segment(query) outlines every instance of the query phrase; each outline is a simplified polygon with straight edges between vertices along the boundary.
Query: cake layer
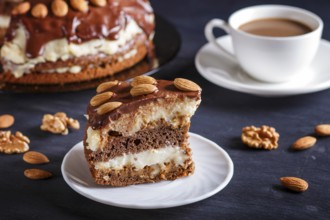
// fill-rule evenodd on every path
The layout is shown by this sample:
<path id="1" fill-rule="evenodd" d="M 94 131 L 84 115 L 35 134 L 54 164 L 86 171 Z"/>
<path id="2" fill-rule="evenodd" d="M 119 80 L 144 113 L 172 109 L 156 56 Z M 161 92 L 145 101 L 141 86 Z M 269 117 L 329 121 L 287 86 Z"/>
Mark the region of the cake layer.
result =
<path id="1" fill-rule="evenodd" d="M 116 40 L 98 39 L 91 40 L 80 44 L 71 43 L 65 38 L 53 40 L 46 43 L 43 47 L 43 52 L 39 56 L 32 58 L 27 57 L 25 51 L 27 47 L 26 43 L 27 33 L 23 25 L 19 25 L 18 29 L 16 29 L 16 36 L 10 41 L 5 43 L 1 49 L 1 57 L 3 61 L 4 70 L 12 73 L 17 78 L 21 77 L 25 74 L 31 73 L 31 72 L 43 70 L 48 65 L 41 65 L 45 63 L 52 65 L 52 71 L 60 73 L 65 72 L 78 73 L 84 67 L 78 62 L 72 62 L 73 60 L 77 61 L 80 56 L 85 63 L 91 59 L 85 60 L 85 57 L 92 57 L 91 55 L 105 59 L 110 55 L 117 56 L 124 53 L 122 52 L 127 52 L 127 45 L 131 44 L 136 41 L 137 36 L 141 35 L 145 36 L 141 28 L 136 23 L 133 19 L 129 19 L 125 28 L 120 31 Z M 61 69 L 62 68 L 70 66 L 64 64 L 74 63 L 74 65 L 80 67 L 79 71 L 75 70 L 71 71 L 69 67 L 66 72 Z M 127 53 L 126 58 L 135 54 Z M 145 41 L 147 41 L 146 37 L 139 36 Z M 95 61 L 90 63 L 95 65 Z M 123 56 L 122 60 L 125 60 Z"/>
<path id="2" fill-rule="evenodd" d="M 24 74 L 21 78 L 16 78 L 14 75 L 7 71 L 0 75 L 0 81 L 19 84 L 63 84 L 86 81 L 112 75 L 118 72 L 133 66 L 144 58 L 148 51 L 143 35 L 140 35 L 138 39 L 126 45 L 127 49 L 116 55 L 112 56 L 106 56 L 102 57 L 98 56 L 84 56 L 79 58 L 71 59 L 64 61 L 57 61 L 56 63 L 50 62 L 39 64 L 30 72 L 34 74 Z M 72 68 L 78 70 L 78 73 L 73 73 L 67 72 L 67 68 Z M 62 73 L 55 73 L 54 68 L 59 72 L 64 72 Z"/>
<path id="3" fill-rule="evenodd" d="M 108 161 L 113 158 L 122 156 L 126 154 L 137 154 L 149 150 L 156 149 L 160 149 L 169 146 L 181 146 L 184 151 L 188 145 L 187 139 L 188 139 L 187 131 L 189 130 L 189 123 L 184 126 L 176 128 L 172 128 L 171 126 L 165 126 L 164 124 L 156 128 L 142 130 L 137 132 L 131 136 L 124 137 L 113 132 L 110 132 L 103 136 L 98 132 L 93 131 L 90 127 L 87 130 L 85 138 L 85 154 L 88 161 L 94 164 L 94 161 L 103 162 Z"/>
<path id="4" fill-rule="evenodd" d="M 109 185 L 118 187 L 130 185 L 134 184 L 147 183 L 153 183 L 158 182 L 164 180 L 174 180 L 181 177 L 185 177 L 193 174 L 194 170 L 194 165 L 193 160 L 189 159 L 184 162 L 183 166 L 175 163 L 174 161 L 163 164 L 155 164 L 150 166 L 146 166 L 142 169 L 137 170 L 131 166 L 128 166 L 123 169 L 119 170 L 106 169 L 98 170 L 91 167 L 90 169 L 94 179 L 97 184 L 105 185 Z"/>
<path id="5" fill-rule="evenodd" d="M 111 102 L 122 102 L 122 106 L 104 114 L 98 114 L 97 111 L 100 105 L 88 107 L 89 123 L 93 130 L 102 130 L 102 135 L 107 134 L 104 132 L 113 131 L 117 132 L 124 136 L 128 136 L 139 130 L 147 126 L 152 126 L 152 122 L 162 120 L 172 123 L 174 128 L 178 124 L 190 123 L 190 117 L 192 116 L 199 105 L 201 100 L 200 91 L 183 91 L 176 88 L 172 81 L 158 80 L 156 86 L 158 91 L 140 96 L 132 96 L 130 93 L 131 87 L 129 83 L 125 82 L 121 82 L 117 85 L 102 92 L 110 91 L 114 93 L 115 95 L 111 97 Z"/>

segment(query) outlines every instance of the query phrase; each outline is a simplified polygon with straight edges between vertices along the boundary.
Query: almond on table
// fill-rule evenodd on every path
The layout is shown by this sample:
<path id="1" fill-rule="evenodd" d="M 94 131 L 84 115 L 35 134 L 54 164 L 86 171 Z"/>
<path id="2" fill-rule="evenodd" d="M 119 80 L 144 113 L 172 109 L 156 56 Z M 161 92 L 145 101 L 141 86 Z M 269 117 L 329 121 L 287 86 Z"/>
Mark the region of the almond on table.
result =
<path id="1" fill-rule="evenodd" d="M 293 191 L 298 192 L 303 192 L 307 190 L 309 185 L 308 184 L 306 181 L 300 178 L 296 177 L 281 177 L 280 180 L 282 185 L 287 188 Z"/>
<path id="2" fill-rule="evenodd" d="M 4 115 L 0 115 L 0 129 L 5 128 L 11 127 L 14 124 L 15 120 L 14 116 L 13 116 L 9 114 L 2 114 Z"/>
<path id="3" fill-rule="evenodd" d="M 39 152 L 33 151 L 30 151 L 26 152 L 23 156 L 23 160 L 28 163 L 31 164 L 42 164 L 49 163 L 49 158 L 45 155 Z"/>

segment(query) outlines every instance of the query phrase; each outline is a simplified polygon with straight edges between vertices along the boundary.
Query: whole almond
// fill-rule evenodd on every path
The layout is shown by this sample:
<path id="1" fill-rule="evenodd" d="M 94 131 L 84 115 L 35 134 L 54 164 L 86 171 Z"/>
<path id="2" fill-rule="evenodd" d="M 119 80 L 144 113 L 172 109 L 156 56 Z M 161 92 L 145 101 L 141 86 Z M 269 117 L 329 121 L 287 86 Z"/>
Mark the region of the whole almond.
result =
<path id="1" fill-rule="evenodd" d="M 150 84 L 154 85 L 157 84 L 156 78 L 155 80 L 153 77 L 147 76 L 142 76 L 144 75 L 135 77 L 131 83 L 132 88 L 133 87 L 141 84 Z"/>
<path id="2" fill-rule="evenodd" d="M 92 4 L 96 5 L 97 6 L 102 7 L 106 5 L 106 0 L 90 0 Z"/>
<path id="3" fill-rule="evenodd" d="M 67 15 L 68 11 L 68 6 L 66 2 L 62 0 L 54 0 L 52 3 L 51 8 L 54 15 L 58 17 L 65 17 L 63 16 Z"/>
<path id="4" fill-rule="evenodd" d="M 131 95 L 134 96 L 144 95 L 152 93 L 158 90 L 159 89 L 155 86 L 150 84 L 140 84 L 136 86 L 131 89 L 130 92 Z"/>
<path id="5" fill-rule="evenodd" d="M 97 113 L 100 115 L 105 114 L 121 106 L 123 104 L 120 102 L 110 102 L 106 103 L 102 105 L 97 109 Z"/>
<path id="6" fill-rule="evenodd" d="M 1 115 L 0 118 L 0 129 L 3 128 L 7 128 L 13 125 L 15 120 L 13 116 L 9 114 L 3 114 L 5 115 Z"/>
<path id="7" fill-rule="evenodd" d="M 24 14 L 28 12 L 30 10 L 31 6 L 29 2 L 23 2 L 19 4 L 16 7 L 15 6 L 11 12 L 13 15 Z"/>
<path id="8" fill-rule="evenodd" d="M 315 129 L 315 133 L 320 136 L 330 136 L 330 124 L 320 124 L 316 126 Z"/>
<path id="9" fill-rule="evenodd" d="M 98 94 L 99 93 L 102 92 L 115 86 L 119 84 L 119 82 L 120 81 L 117 80 L 113 81 L 105 82 L 99 85 L 96 90 Z"/>
<path id="10" fill-rule="evenodd" d="M 48 157 L 41 153 L 34 151 L 30 151 L 26 152 L 23 156 L 23 160 L 28 163 L 31 164 L 44 164 L 49 162 L 49 161 Z"/>
<path id="11" fill-rule="evenodd" d="M 52 177 L 52 173 L 51 173 L 48 171 L 40 169 L 27 169 L 24 171 L 24 175 L 28 178 L 30 179 L 37 180 L 46 179 Z"/>
<path id="12" fill-rule="evenodd" d="M 308 188 L 308 183 L 304 180 L 300 178 L 294 177 L 281 177 L 280 180 L 283 186 L 291 190 L 298 192 L 302 192 L 307 190 Z"/>
<path id="13" fill-rule="evenodd" d="M 181 78 L 177 78 L 174 80 L 174 84 L 177 89 L 184 91 L 189 91 L 187 92 L 191 91 L 193 92 L 197 91 L 200 91 L 201 89 L 197 84 L 189 80 Z"/>
<path id="14" fill-rule="evenodd" d="M 91 99 L 90 104 L 93 106 L 97 106 L 104 103 L 108 100 L 113 96 L 113 92 L 103 92 L 105 93 L 101 93 L 95 96 Z"/>
<path id="15" fill-rule="evenodd" d="M 48 11 L 47 6 L 41 3 L 36 4 L 33 8 L 32 7 L 31 13 L 33 17 L 38 18 L 44 18 L 48 15 Z"/>
<path id="16" fill-rule="evenodd" d="M 313 147 L 317 141 L 318 140 L 314 137 L 310 136 L 306 136 L 301 138 L 300 138 L 293 143 L 292 148 L 295 150 L 303 150 Z"/>
<path id="17" fill-rule="evenodd" d="M 70 0 L 70 3 L 73 8 L 78 11 L 83 12 L 87 12 L 88 10 L 88 2 L 85 0 Z"/>

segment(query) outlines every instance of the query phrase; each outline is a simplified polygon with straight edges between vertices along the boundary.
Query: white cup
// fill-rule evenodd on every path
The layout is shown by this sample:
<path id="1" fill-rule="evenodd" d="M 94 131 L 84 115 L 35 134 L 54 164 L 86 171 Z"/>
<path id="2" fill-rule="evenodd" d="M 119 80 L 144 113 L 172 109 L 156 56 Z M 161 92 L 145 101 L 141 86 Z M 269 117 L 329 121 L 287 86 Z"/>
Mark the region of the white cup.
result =
<path id="1" fill-rule="evenodd" d="M 237 11 L 230 16 L 228 23 L 220 19 L 213 19 L 208 22 L 205 28 L 205 35 L 209 42 L 215 45 L 224 52 L 238 61 L 239 65 L 252 77 L 261 81 L 275 83 L 287 81 L 301 73 L 310 65 L 318 49 L 323 29 L 323 23 L 320 17 L 306 10 L 295 7 L 280 5 L 260 5 L 245 8 Z M 239 29 L 241 25 L 254 20 L 268 18 L 282 18 L 296 21 L 305 24 L 313 30 L 303 35 L 284 37 L 273 37 L 250 34 Z M 213 33 L 213 28 L 219 28 L 228 33 L 231 37 L 234 50 L 234 54 L 228 51 L 217 42 Z"/>

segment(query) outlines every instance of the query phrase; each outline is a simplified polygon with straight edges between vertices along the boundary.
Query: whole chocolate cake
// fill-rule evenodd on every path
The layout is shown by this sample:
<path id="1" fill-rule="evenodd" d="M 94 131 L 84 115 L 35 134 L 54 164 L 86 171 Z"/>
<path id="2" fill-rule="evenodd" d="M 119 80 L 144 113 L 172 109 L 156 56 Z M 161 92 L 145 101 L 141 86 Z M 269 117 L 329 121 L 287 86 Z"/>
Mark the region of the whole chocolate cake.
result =
<path id="1" fill-rule="evenodd" d="M 11 21 L 1 51 L 1 59 L 4 71 L 0 76 L 0 82 L 9 83 L 35 85 L 60 84 L 82 82 L 115 74 L 134 65 L 143 59 L 153 47 L 152 41 L 154 33 L 154 14 L 148 0 L 38 0 L 22 1 L 11 10 Z"/>
<path id="2" fill-rule="evenodd" d="M 201 88 L 193 82 L 179 77 L 173 81 L 159 80 L 146 76 L 140 76 L 133 79 L 132 83 L 112 81 L 101 84 L 97 89 L 98 94 L 91 99 L 87 112 L 88 118 L 84 141 L 85 156 L 89 164 L 92 175 L 96 183 L 104 185 L 119 186 L 125 186 L 133 184 L 157 182 L 163 180 L 172 180 L 193 174 L 194 164 L 192 160 L 192 154 L 188 140 L 188 132 L 190 125 L 190 118 L 195 112 L 201 101 Z"/>

